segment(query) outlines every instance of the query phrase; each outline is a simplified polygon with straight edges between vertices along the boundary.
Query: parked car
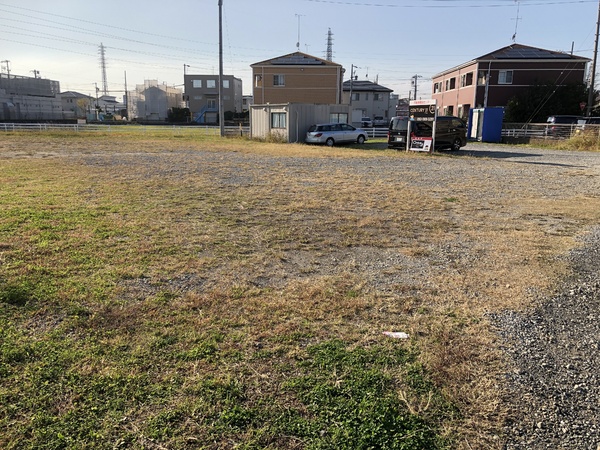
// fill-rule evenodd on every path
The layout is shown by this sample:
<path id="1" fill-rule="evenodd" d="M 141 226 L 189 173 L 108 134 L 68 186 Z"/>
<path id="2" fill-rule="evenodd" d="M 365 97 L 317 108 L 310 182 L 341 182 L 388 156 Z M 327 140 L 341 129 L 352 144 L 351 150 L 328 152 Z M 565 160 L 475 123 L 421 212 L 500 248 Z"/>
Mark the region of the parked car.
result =
<path id="1" fill-rule="evenodd" d="M 361 120 L 361 126 L 364 127 L 370 128 L 373 127 L 373 121 L 368 117 L 362 117 Z"/>
<path id="2" fill-rule="evenodd" d="M 545 129 L 545 135 L 550 138 L 566 138 L 571 136 L 577 127 L 577 125 L 586 117 L 574 115 L 555 115 L 547 117 L 547 125 Z"/>
<path id="3" fill-rule="evenodd" d="M 386 119 L 382 116 L 374 116 L 372 123 L 373 127 L 386 127 L 388 124 L 388 120 Z"/>
<path id="4" fill-rule="evenodd" d="M 407 149 L 407 141 L 408 125 L 409 117 L 393 117 L 390 121 L 389 125 L 388 134 L 388 148 L 394 148 Z"/>
<path id="5" fill-rule="evenodd" d="M 435 141 L 435 149 L 441 149 L 448 148 L 452 150 L 458 150 L 467 144 L 467 128 L 465 123 L 462 119 L 452 116 L 438 116 L 436 120 Z M 431 122 L 414 121 L 406 117 L 394 117 L 390 122 L 388 133 L 388 148 L 407 148 L 407 136 L 409 119 L 411 124 L 411 139 L 419 137 L 432 137 L 433 131 Z"/>
<path id="6" fill-rule="evenodd" d="M 351 125 L 344 123 L 331 123 L 327 124 L 319 124 L 311 125 L 308 130 L 306 135 L 305 142 L 312 144 L 324 144 L 331 146 L 341 143 L 354 143 L 363 144 L 367 139 L 367 134 L 362 128 L 356 128 Z"/>

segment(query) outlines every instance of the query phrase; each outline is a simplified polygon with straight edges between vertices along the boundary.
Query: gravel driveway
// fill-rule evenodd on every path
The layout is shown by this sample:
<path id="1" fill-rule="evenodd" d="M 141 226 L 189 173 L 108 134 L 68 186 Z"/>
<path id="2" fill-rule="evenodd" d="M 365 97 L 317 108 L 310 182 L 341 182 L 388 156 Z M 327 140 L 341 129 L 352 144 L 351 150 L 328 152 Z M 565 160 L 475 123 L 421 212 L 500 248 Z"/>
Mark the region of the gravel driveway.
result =
<path id="1" fill-rule="evenodd" d="M 507 424 L 505 449 L 554 449 L 600 449 L 600 227 L 591 230 L 583 239 L 583 245 L 568 256 L 576 274 L 566 282 L 552 298 L 542 299 L 534 311 L 524 314 L 509 312 L 496 316 L 498 331 L 506 343 L 506 349 L 514 365 L 513 372 L 507 374 L 509 396 L 506 400 L 512 404 L 514 420 Z M 514 149 L 498 152 L 484 145 L 468 146 L 476 156 L 486 155 L 518 163 L 577 168 L 588 171 L 595 180 L 591 185 L 571 186 L 593 196 L 598 195 L 598 173 L 600 169 L 600 155 L 596 153 L 563 152 Z"/>

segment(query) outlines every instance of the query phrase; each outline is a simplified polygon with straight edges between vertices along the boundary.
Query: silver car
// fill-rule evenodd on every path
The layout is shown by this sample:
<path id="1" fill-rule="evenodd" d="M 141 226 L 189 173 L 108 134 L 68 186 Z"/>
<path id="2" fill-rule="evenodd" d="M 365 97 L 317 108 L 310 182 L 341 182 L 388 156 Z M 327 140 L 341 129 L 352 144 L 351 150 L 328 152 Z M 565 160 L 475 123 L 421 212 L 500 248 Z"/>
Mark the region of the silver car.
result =
<path id="1" fill-rule="evenodd" d="M 306 135 L 305 142 L 312 144 L 325 144 L 329 146 L 332 146 L 338 143 L 354 143 L 363 144 L 367 139 L 367 134 L 363 129 L 357 128 L 345 123 L 331 123 L 327 124 L 319 124 L 311 125 L 308 130 Z"/>

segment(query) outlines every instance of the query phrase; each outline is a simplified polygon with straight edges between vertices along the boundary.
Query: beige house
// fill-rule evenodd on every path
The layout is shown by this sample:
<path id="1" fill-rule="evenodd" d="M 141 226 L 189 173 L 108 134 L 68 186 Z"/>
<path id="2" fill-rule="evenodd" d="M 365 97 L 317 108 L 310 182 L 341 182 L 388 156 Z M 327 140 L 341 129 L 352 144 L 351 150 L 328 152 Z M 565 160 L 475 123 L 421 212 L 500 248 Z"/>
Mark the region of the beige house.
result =
<path id="1" fill-rule="evenodd" d="M 251 65 L 253 76 L 253 98 L 255 104 L 309 103 L 320 104 L 342 104 L 342 97 L 343 69 L 341 65 L 300 52 L 297 52 L 260 62 Z"/>

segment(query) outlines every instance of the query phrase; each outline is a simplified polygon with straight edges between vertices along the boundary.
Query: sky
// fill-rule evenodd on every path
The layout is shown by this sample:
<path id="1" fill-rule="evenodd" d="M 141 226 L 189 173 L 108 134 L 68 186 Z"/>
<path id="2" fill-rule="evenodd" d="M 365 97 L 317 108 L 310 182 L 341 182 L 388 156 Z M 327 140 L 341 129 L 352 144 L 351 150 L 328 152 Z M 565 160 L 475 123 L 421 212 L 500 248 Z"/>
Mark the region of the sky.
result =
<path id="1" fill-rule="evenodd" d="M 223 73 L 242 79 L 244 96 L 252 93 L 251 64 L 298 51 L 326 59 L 328 35 L 331 31 L 333 61 L 344 66 L 346 81 L 353 69 L 358 79 L 376 82 L 404 98 L 414 91 L 413 80 L 417 79 L 417 97 L 430 98 L 432 75 L 516 42 L 549 50 L 569 52 L 592 59 L 600 0 L 388 0 L 338 1 L 316 0 L 222 0 Z M 0 70 L 11 75 L 34 76 L 59 81 L 61 91 L 71 90 L 95 96 L 96 86 L 102 91 L 104 86 L 101 66 L 100 45 L 104 47 L 107 87 L 110 94 L 122 99 L 126 83 L 129 91 L 146 80 L 156 80 L 161 84 L 183 88 L 184 69 L 188 74 L 219 74 L 219 0 L 178 0 L 172 3 L 153 0 L 53 0 L 0 0 Z"/>

